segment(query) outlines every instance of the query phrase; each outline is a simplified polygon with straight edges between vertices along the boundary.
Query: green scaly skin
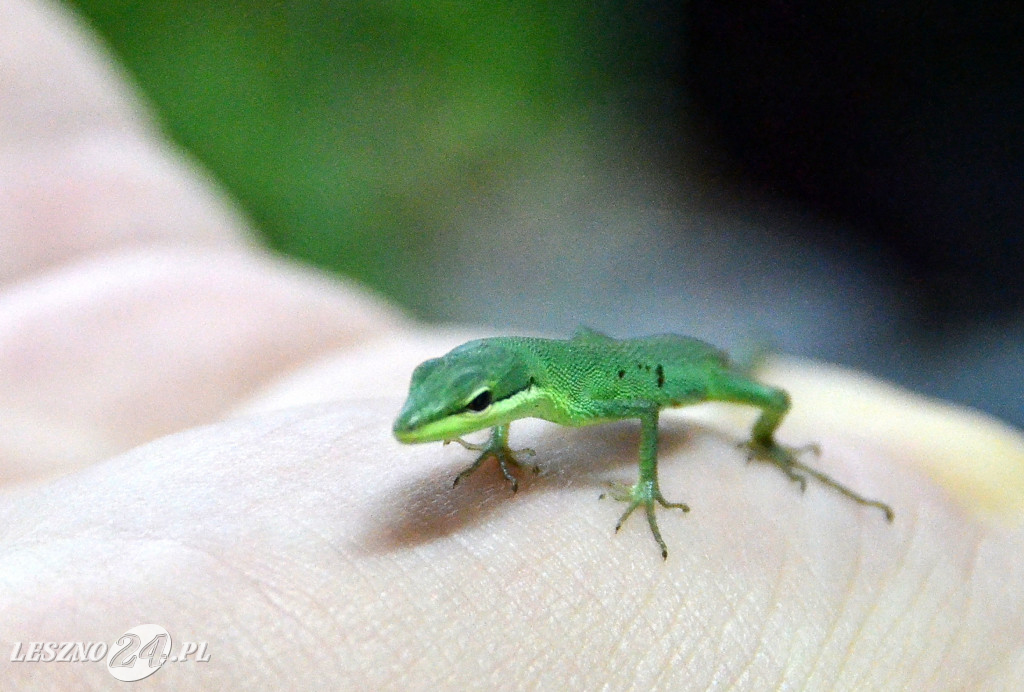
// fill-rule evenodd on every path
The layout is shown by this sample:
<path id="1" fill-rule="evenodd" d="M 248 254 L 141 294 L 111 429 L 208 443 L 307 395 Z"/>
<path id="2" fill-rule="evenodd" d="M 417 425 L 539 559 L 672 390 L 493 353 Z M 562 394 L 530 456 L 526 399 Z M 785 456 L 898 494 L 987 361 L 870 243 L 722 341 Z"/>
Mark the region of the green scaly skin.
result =
<path id="1" fill-rule="evenodd" d="M 413 373 L 408 397 L 392 428 L 395 436 L 402 443 L 457 442 L 480 453 L 475 462 L 456 477 L 455 484 L 493 457 L 515 492 L 518 484 L 508 467 L 521 465 L 508 445 L 509 423 L 530 416 L 573 427 L 625 419 L 638 419 L 641 423 L 638 483 L 613 488 L 611 495 L 628 504 L 615 530 L 637 509 L 643 507 L 653 536 L 667 559 L 667 548 L 659 530 L 655 514 L 656 505 L 688 511 L 686 504 L 667 502 L 659 488 L 657 470 L 658 417 L 660 409 L 716 401 L 755 406 L 762 411 L 745 446 L 749 458 L 773 463 L 804 490 L 809 475 L 860 504 L 879 508 L 890 522 L 894 516 L 890 506 L 859 494 L 797 460 L 801 450 L 777 444 L 774 435 L 791 405 L 786 391 L 757 382 L 713 346 L 689 337 L 667 335 L 619 341 L 590 330 L 580 329 L 569 341 L 523 337 L 498 337 L 470 341 L 441 357 L 423 362 Z M 460 436 L 491 427 L 490 441 L 481 445 L 466 443 Z"/>

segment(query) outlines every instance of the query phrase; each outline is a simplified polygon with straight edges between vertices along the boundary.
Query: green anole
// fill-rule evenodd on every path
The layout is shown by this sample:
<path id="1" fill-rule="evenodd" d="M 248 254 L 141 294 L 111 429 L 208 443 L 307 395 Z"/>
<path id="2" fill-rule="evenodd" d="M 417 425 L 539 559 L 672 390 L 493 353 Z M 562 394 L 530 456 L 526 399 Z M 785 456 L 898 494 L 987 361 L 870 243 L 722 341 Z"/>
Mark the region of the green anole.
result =
<path id="1" fill-rule="evenodd" d="M 774 434 L 791 405 L 786 391 L 753 380 L 744 368 L 732 364 L 722 351 L 697 339 L 673 335 L 617 340 L 588 329 L 579 329 L 569 341 L 524 337 L 497 337 L 469 341 L 439 358 L 424 361 L 413 372 L 408 397 L 392 428 L 400 443 L 455 442 L 480 453 L 475 462 L 456 476 L 453 486 L 493 457 L 515 493 L 518 483 L 509 466 L 521 466 L 516 453 L 534 454 L 532 450 L 513 451 L 508 447 L 509 423 L 529 416 L 572 427 L 625 419 L 640 419 L 639 478 L 634 486 L 614 485 L 611 495 L 628 505 L 615 530 L 640 506 L 665 559 L 668 551 L 655 518 L 655 505 L 689 511 L 688 505 L 666 501 L 659 487 L 657 471 L 658 418 L 660 409 L 713 401 L 751 405 L 762 411 L 745 446 L 748 457 L 773 463 L 804 490 L 809 475 L 860 504 L 878 507 L 891 522 L 894 515 L 889 505 L 866 498 L 796 459 L 802 450 L 777 444 Z M 480 445 L 468 443 L 460 436 L 491 427 L 490 441 Z"/>

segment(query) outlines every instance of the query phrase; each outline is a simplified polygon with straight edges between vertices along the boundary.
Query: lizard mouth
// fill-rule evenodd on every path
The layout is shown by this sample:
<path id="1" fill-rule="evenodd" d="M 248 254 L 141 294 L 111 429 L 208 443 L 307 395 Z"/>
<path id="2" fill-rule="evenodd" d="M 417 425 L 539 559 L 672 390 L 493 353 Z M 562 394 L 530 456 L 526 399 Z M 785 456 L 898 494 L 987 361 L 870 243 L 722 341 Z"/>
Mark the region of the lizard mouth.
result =
<path id="1" fill-rule="evenodd" d="M 395 438 L 401 443 L 415 443 L 448 440 L 486 428 L 504 424 L 520 416 L 519 412 L 535 398 L 536 391 L 530 382 L 524 388 L 493 402 L 483 411 L 472 411 L 464 408 L 450 414 L 438 416 L 424 415 L 419 410 L 403 408 L 395 422 L 392 429 Z"/>
<path id="2" fill-rule="evenodd" d="M 417 414 L 416 410 L 409 410 L 407 406 L 400 413 L 393 425 L 392 431 L 396 438 L 402 442 L 415 442 L 417 437 L 416 433 L 425 424 L 429 425 L 429 421 L 423 421 L 422 416 Z"/>

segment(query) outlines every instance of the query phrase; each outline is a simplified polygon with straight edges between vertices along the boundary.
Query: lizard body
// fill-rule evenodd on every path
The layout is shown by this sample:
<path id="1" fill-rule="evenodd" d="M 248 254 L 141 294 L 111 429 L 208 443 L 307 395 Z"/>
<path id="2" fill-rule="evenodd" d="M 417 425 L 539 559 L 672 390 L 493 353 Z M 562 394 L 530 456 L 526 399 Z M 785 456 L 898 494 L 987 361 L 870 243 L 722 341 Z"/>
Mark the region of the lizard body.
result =
<path id="1" fill-rule="evenodd" d="M 469 341 L 441 357 L 423 362 L 413 373 L 408 397 L 392 429 L 400 442 L 454 441 L 481 453 L 474 464 L 455 477 L 456 484 L 490 457 L 496 458 L 503 474 L 515 491 L 518 484 L 508 467 L 521 465 L 508 445 L 509 424 L 515 420 L 533 416 L 566 426 L 580 426 L 625 419 L 640 419 L 641 427 L 638 483 L 613 489 L 613 497 L 629 504 L 616 527 L 616 531 L 636 508 L 643 507 L 651 530 L 665 558 L 668 552 L 655 519 L 655 504 L 688 511 L 686 504 L 667 502 L 659 489 L 657 470 L 657 428 L 660 409 L 716 400 L 754 406 L 762 410 L 746 446 L 749 456 L 774 463 L 803 488 L 810 475 L 859 503 L 880 508 L 891 522 L 894 513 L 887 505 L 864 497 L 797 460 L 797 450 L 777 444 L 774 434 L 791 405 L 786 391 L 756 381 L 714 346 L 693 338 L 674 335 L 618 340 L 584 328 L 567 340 L 520 337 L 496 337 Z M 460 436 L 491 427 L 491 439 L 483 445 L 467 444 Z"/>

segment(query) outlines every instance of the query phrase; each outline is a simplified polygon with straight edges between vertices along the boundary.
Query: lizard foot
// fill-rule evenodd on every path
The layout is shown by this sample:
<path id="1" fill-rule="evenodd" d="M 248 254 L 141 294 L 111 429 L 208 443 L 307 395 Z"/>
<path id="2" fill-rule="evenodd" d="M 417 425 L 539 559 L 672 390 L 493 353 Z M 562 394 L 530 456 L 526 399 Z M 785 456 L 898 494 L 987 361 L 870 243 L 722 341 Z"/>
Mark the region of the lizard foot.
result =
<path id="1" fill-rule="evenodd" d="M 495 458 L 498 462 L 500 470 L 504 478 L 509 482 L 512 492 L 516 493 L 518 489 L 518 480 L 510 471 L 510 466 L 521 467 L 525 465 L 516 458 L 516 454 L 524 454 L 528 456 L 535 456 L 535 450 L 527 448 L 514 451 L 505 445 L 477 444 L 467 442 L 458 437 L 452 440 L 446 440 L 445 444 L 455 442 L 468 449 L 481 452 L 475 462 L 458 474 L 453 482 L 452 488 L 457 486 L 461 480 L 470 475 L 480 467 L 483 462 L 490 458 Z M 529 465 L 534 474 L 539 473 L 539 465 Z"/>
<path id="2" fill-rule="evenodd" d="M 689 508 L 686 504 L 668 502 L 662 495 L 655 482 L 642 480 L 634 485 L 612 484 L 609 495 L 615 500 L 628 503 L 627 508 L 620 518 L 615 527 L 617 533 L 625 521 L 638 507 L 643 507 L 647 517 L 649 527 L 656 541 L 661 549 L 663 559 L 667 559 L 668 551 L 657 524 L 655 513 L 657 503 L 665 508 L 678 509 L 688 513 Z"/>
<path id="3" fill-rule="evenodd" d="M 764 441 L 752 439 L 741 446 L 746 449 L 748 461 L 755 459 L 775 464 L 784 472 L 789 479 L 799 484 L 802 492 L 806 489 L 808 475 L 860 504 L 877 508 L 883 512 L 887 521 L 893 521 L 894 513 L 891 507 L 879 501 L 869 499 L 836 481 L 827 475 L 800 462 L 797 457 L 801 454 L 809 451 L 820 457 L 820 447 L 815 444 L 798 447 L 791 447 L 778 444 L 774 440 Z"/>

